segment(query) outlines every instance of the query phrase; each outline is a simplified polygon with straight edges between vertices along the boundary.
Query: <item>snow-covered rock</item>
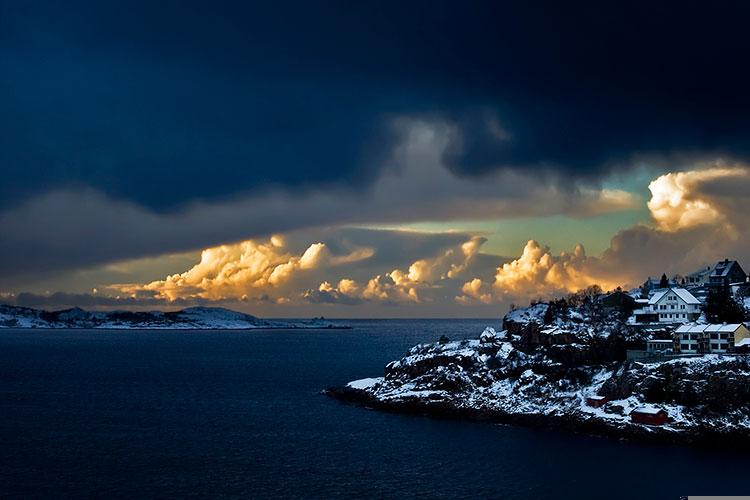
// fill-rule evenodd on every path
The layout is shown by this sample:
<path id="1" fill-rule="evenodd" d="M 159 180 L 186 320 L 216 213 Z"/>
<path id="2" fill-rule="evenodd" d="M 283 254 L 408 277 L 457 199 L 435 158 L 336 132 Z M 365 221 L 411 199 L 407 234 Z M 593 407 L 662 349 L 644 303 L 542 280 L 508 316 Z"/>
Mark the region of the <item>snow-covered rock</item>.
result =
<path id="1" fill-rule="evenodd" d="M 711 356 L 675 359 L 667 362 L 646 364 L 592 357 L 591 352 L 597 344 L 618 342 L 619 331 L 607 337 L 594 336 L 581 342 L 538 345 L 531 349 L 518 338 L 512 339 L 487 328 L 478 339 L 416 345 L 402 358 L 387 364 L 383 377 L 350 382 L 346 388 L 329 389 L 328 394 L 336 398 L 386 410 L 555 426 L 609 435 L 692 442 L 717 440 L 725 444 L 750 443 L 750 363 L 746 357 Z M 643 406 L 666 411 L 671 420 L 664 426 L 651 426 L 631 421 L 630 412 Z M 586 399 L 592 396 L 598 404 L 590 406 Z"/>

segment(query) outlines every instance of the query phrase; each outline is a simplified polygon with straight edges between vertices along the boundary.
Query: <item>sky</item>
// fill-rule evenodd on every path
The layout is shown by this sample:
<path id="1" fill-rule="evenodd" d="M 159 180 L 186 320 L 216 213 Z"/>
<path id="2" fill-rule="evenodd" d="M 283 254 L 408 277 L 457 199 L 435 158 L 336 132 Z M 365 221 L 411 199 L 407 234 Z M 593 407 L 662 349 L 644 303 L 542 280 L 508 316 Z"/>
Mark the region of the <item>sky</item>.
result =
<path id="1" fill-rule="evenodd" d="M 559 296 L 596 283 L 606 289 L 636 286 L 650 276 L 686 274 L 728 256 L 750 266 L 747 241 L 750 138 L 746 21 L 750 8 L 739 2 L 312 2 L 56 2 L 38 1 L 0 3 L 0 302 L 51 309 L 79 306 L 91 309 L 174 309 L 196 305 L 216 305 L 270 317 L 493 317 L 535 298 Z"/>

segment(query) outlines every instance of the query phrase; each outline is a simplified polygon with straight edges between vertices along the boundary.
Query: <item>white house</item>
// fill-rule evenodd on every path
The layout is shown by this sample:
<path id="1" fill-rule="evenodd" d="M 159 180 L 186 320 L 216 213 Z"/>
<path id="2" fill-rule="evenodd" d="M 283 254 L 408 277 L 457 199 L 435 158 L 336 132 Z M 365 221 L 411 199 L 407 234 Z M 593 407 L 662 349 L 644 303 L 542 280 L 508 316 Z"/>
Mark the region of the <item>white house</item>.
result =
<path id="1" fill-rule="evenodd" d="M 722 353 L 733 352 L 737 342 L 741 344 L 750 338 L 750 331 L 744 324 L 702 324 L 700 325 L 682 325 L 675 330 L 675 350 L 686 354 L 709 353 Z"/>
<path id="2" fill-rule="evenodd" d="M 674 333 L 675 345 L 675 351 L 684 354 L 698 354 L 701 350 L 701 343 L 703 340 L 703 334 L 704 330 L 707 325 L 682 325 L 676 329 Z"/>
<path id="3" fill-rule="evenodd" d="M 750 333 L 746 327 L 742 324 L 712 324 L 707 326 L 704 332 L 705 340 L 705 351 L 715 353 L 730 352 L 734 350 L 735 342 L 747 338 Z"/>
<path id="4" fill-rule="evenodd" d="M 686 289 L 677 287 L 670 287 L 670 288 L 657 291 L 649 298 L 648 309 L 660 323 L 687 323 L 697 320 L 700 315 L 700 301 Z"/>

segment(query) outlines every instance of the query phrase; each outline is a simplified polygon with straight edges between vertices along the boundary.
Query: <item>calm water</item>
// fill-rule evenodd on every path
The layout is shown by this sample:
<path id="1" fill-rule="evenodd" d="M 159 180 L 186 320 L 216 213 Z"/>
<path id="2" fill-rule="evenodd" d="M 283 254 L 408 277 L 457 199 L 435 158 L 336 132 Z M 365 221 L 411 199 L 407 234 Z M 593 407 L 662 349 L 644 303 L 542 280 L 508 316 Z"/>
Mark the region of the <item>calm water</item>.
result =
<path id="1" fill-rule="evenodd" d="M 7 496 L 90 496 L 375 497 L 612 498 L 676 498 L 680 495 L 749 494 L 750 456 L 678 447 L 651 446 L 516 427 L 383 414 L 340 404 L 318 394 L 321 388 L 380 373 L 385 363 L 402 355 L 413 344 L 437 339 L 443 332 L 452 338 L 475 337 L 489 321 L 393 321 L 353 321 L 354 329 L 339 331 L 199 332 L 0 331 L 0 492 Z"/>

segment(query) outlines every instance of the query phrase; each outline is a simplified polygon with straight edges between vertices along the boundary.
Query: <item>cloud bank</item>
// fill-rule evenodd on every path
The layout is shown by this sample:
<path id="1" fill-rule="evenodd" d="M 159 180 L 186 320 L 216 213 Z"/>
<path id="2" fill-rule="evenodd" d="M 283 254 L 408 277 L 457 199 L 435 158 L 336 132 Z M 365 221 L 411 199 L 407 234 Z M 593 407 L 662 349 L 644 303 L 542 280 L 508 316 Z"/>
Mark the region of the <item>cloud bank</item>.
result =
<path id="1" fill-rule="evenodd" d="M 182 211 L 171 213 L 155 212 L 124 200 L 112 199 L 97 191 L 59 191 L 47 194 L 0 213 L 0 285 L 15 276 L 26 279 L 37 274 L 47 274 L 139 257 L 192 250 L 303 229 L 358 224 L 392 224 L 430 221 L 479 220 L 505 217 L 559 215 L 586 217 L 632 209 L 639 201 L 631 193 L 610 189 L 594 189 L 555 183 L 552 179 L 531 178 L 511 171 L 489 174 L 480 179 L 456 176 L 444 163 L 443 153 L 457 131 L 441 120 L 398 117 L 390 123 L 400 140 L 390 155 L 391 159 L 376 181 L 365 191 L 331 189 L 314 190 L 301 194 L 279 188 L 234 200 L 215 203 L 197 203 Z"/>
<path id="2" fill-rule="evenodd" d="M 637 286 L 646 276 L 685 274 L 726 256 L 741 259 L 750 259 L 747 214 L 750 202 L 738 194 L 750 188 L 750 171 L 743 166 L 714 163 L 683 171 L 664 174 L 650 182 L 651 198 L 647 204 L 652 220 L 617 232 L 602 255 L 588 256 L 582 245 L 556 254 L 537 240 L 529 240 L 515 259 L 482 252 L 486 236 L 455 233 L 432 234 L 404 231 L 385 231 L 354 229 L 307 230 L 206 248 L 193 268 L 150 282 L 111 285 L 112 296 L 88 299 L 81 303 L 143 305 L 234 302 L 283 306 L 295 310 L 322 305 L 372 311 L 372 307 L 408 305 L 418 311 L 441 311 L 454 306 L 498 309 L 540 297 L 552 297 L 597 284 L 608 290 L 620 286 Z M 16 297 L 18 303 L 47 303 L 52 297 L 26 295 Z"/>

